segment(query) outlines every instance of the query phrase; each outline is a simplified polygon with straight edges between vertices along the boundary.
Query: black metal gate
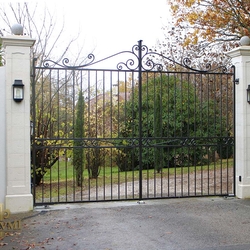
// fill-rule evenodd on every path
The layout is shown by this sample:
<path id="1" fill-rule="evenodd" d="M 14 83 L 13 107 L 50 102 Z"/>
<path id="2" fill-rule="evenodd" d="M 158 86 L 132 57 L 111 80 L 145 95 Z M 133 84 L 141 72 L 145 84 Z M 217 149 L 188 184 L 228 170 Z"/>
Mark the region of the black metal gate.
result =
<path id="1" fill-rule="evenodd" d="M 33 132 L 32 137 L 32 176 L 34 205 L 59 203 L 119 200 L 203 196 L 234 194 L 234 69 L 232 68 L 227 72 L 223 66 L 212 69 L 212 65 L 206 65 L 206 70 L 195 70 L 191 68 L 189 60 L 185 59 L 183 65 L 174 62 L 168 58 L 151 51 L 140 41 L 129 51 L 123 51 L 102 60 L 96 61 L 94 55 L 90 54 L 85 65 L 77 66 L 70 66 L 67 58 L 60 63 L 49 60 L 33 66 L 32 113 Z M 112 63 L 114 59 L 120 61 L 114 69 L 106 69 L 108 64 Z"/>

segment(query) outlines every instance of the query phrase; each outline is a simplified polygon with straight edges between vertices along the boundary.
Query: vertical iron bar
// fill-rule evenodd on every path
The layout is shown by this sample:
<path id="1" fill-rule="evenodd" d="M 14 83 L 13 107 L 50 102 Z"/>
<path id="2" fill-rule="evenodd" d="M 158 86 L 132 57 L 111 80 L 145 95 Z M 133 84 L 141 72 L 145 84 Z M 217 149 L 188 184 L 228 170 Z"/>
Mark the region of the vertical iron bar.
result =
<path id="1" fill-rule="evenodd" d="M 47 119 L 48 117 L 48 113 L 51 118 L 52 114 L 51 116 L 52 108 L 52 95 L 53 97 L 52 90 L 52 79 L 53 69 L 50 69 L 49 74 L 49 82 L 44 82 L 45 86 L 48 84 L 49 92 L 49 110 L 47 112 Z M 50 181 L 50 196 L 49 194 L 50 204 L 52 201 L 52 170 L 50 167 L 49 171 Z M 50 141 L 48 137 L 49 137 L 48 133 L 44 132 L 43 135 L 43 139 L 46 139 L 46 141 Z M 45 109 L 43 105 L 43 115 L 45 111 L 46 113 L 47 106 L 45 102 L 43 100 L 43 104 L 45 104 Z M 46 101 L 46 97 L 44 92 L 42 92 L 42 94 Z M 47 129 L 49 129 L 49 132 L 49 134 L 51 130 L 51 126 L 50 124 L 50 129 L 49 127 L 49 123 Z M 44 150 L 48 150 L 48 148 L 46 147 L 44 147 Z M 45 166 L 46 161 L 43 162 L 44 166 Z M 44 146 L 48 143 L 46 143 L 42 145 Z M 44 179 L 44 176 L 43 177 Z"/>
<path id="2" fill-rule="evenodd" d="M 236 78 L 236 69 L 234 65 L 232 66 L 233 76 L 233 137 L 234 141 L 233 148 L 233 194 L 236 195 L 236 162 L 236 139 L 237 141 L 235 134 L 236 136 L 236 125 L 235 127 L 236 121 L 235 109 L 236 97 Z"/>
<path id="3" fill-rule="evenodd" d="M 36 67 L 35 69 L 37 58 L 34 58 L 33 60 L 33 64 L 32 68 L 33 70 L 32 75 L 33 79 L 32 84 L 32 121 L 31 120 L 33 128 L 30 128 L 33 130 L 31 136 L 31 140 L 32 146 L 31 144 L 32 159 L 32 163 L 31 163 L 33 175 L 33 183 L 31 183 L 32 187 L 32 189 L 31 191 L 33 195 L 33 202 L 35 206 L 36 204 L 36 159 L 35 154 L 36 156 L 35 145 L 36 126 L 36 108 L 35 104 L 36 98 L 35 99 L 36 93 L 36 88 L 35 90 L 36 84 L 35 80 L 36 78 Z"/>
<path id="4" fill-rule="evenodd" d="M 130 87 L 129 82 L 127 79 L 127 74 L 125 71 L 124 75 L 125 74 L 124 78 L 125 80 L 124 79 L 125 85 L 125 96 L 124 100 L 125 100 L 123 109 L 122 110 L 123 115 L 124 113 L 125 121 L 127 120 L 126 117 L 126 108 L 128 97 L 127 99 L 128 88 L 130 92 L 131 91 Z M 127 199 L 128 199 L 128 180 L 127 171 L 125 171 L 125 189 L 124 198 Z"/>
<path id="5" fill-rule="evenodd" d="M 120 94 L 120 87 L 119 89 L 120 81 L 120 74 L 118 70 L 117 75 L 117 97 L 116 95 L 117 99 L 117 108 L 118 110 L 117 109 L 118 122 L 120 119 L 120 102 L 119 98 Z M 120 200 L 120 194 L 121 190 L 120 188 L 121 184 L 121 180 L 120 171 L 118 171 L 118 190 L 117 199 Z M 120 137 L 120 125 L 119 121 L 117 125 L 118 137 Z"/>
<path id="6" fill-rule="evenodd" d="M 232 90 L 229 85 L 232 82 L 229 80 L 232 80 L 232 75 L 231 78 L 228 78 L 227 76 L 226 84 L 227 88 L 226 89 L 226 108 L 225 106 L 227 116 L 226 118 L 227 136 L 227 140 L 230 140 L 229 136 L 232 136 L 229 134 L 230 128 L 229 122 L 230 114 L 230 100 L 229 96 L 230 90 Z M 227 186 L 226 193 L 229 194 L 229 165 L 229 161 L 228 157 L 230 152 L 230 145 L 231 144 L 227 145 L 227 177 Z"/>
<path id="7" fill-rule="evenodd" d="M 133 153 L 131 157 L 131 161 L 133 165 L 132 168 L 132 190 L 133 200 L 135 197 L 135 163 L 134 165 L 135 159 L 133 158 L 135 158 L 134 154 L 135 148 L 131 149 L 131 150 Z M 132 106 L 132 110 L 134 109 L 135 95 L 135 75 L 136 74 L 132 73 L 132 89 L 131 94 Z M 133 120 L 133 129 L 132 127 L 133 134 L 135 129 L 134 130 L 135 125 Z"/>
<path id="8" fill-rule="evenodd" d="M 103 103 L 102 101 L 103 108 L 102 113 L 103 111 L 102 128 L 101 137 L 104 138 L 108 135 L 106 135 L 106 130 L 109 128 L 106 128 L 106 115 L 105 117 L 106 109 L 105 104 L 110 100 L 106 100 L 106 98 L 108 99 L 108 97 L 106 97 L 106 91 L 105 84 L 107 83 L 105 82 L 106 76 L 106 71 L 104 71 L 102 72 L 103 86 Z M 103 176 L 102 180 L 103 190 L 103 199 L 105 199 L 105 175 L 106 161 L 104 161 L 103 170 Z M 111 134 L 112 133 L 112 129 L 111 131 L 107 134 Z M 106 147 L 105 150 L 106 152 Z M 105 157 L 106 159 L 106 156 Z"/>
<path id="9" fill-rule="evenodd" d="M 110 136 L 112 140 L 113 138 L 113 125 L 114 127 L 113 120 L 113 97 L 112 99 L 113 93 L 113 71 L 108 72 L 110 73 L 109 78 L 110 76 L 109 82 L 110 80 L 110 115 L 110 125 L 111 131 Z M 113 198 L 113 163 L 112 158 L 111 156 L 110 169 L 110 200 L 114 199 Z M 111 149 L 111 155 L 113 155 L 112 148 Z"/>
<path id="10" fill-rule="evenodd" d="M 216 195 L 217 191 L 216 187 L 217 179 L 217 171 L 215 157 L 217 156 L 213 155 L 212 157 L 214 160 L 214 169 L 213 167 L 214 175 L 214 181 L 213 183 L 214 187 L 214 191 L 213 195 Z M 214 85 L 213 88 L 215 93 L 216 93 L 218 86 L 217 79 L 216 75 L 214 75 L 213 80 Z M 214 106 L 214 128 L 216 132 L 216 123 L 217 121 L 216 116 L 216 112 L 218 108 L 216 104 Z M 222 98 L 223 97 L 222 88 L 221 89 L 219 101 L 221 102 L 221 106 L 223 101 Z M 217 103 L 216 96 L 214 98 L 214 103 Z M 222 115 L 221 113 L 220 119 L 222 119 Z M 220 132 L 220 137 L 222 136 Z M 215 152 L 211 152 L 214 154 L 215 154 Z M 221 111 L 222 111 L 222 107 L 221 107 Z M 222 164 L 222 160 L 221 158 L 221 162 Z M 219 84 L 222 84 L 222 80 L 221 83 Z"/>
<path id="11" fill-rule="evenodd" d="M 190 88 L 194 89 L 193 88 L 193 84 L 191 83 L 195 82 L 192 78 L 192 74 L 188 74 L 188 95 L 187 99 L 188 115 L 188 121 L 187 132 L 186 137 L 189 138 L 190 136 L 190 121 L 192 118 L 190 120 L 191 115 L 190 114 L 190 109 L 189 107 L 191 102 L 190 99 Z M 188 183 L 187 192 L 187 196 L 190 196 L 190 162 L 189 160 L 187 167 L 188 165 Z M 188 148 L 188 153 L 190 152 Z M 196 97 L 196 94 L 195 95 Z M 195 112 L 194 113 L 195 115 Z M 195 122 L 194 123 L 195 125 Z"/>
<path id="12" fill-rule="evenodd" d="M 77 106 L 76 99 L 77 101 L 76 94 L 75 82 L 74 80 L 75 78 L 74 73 L 74 69 L 73 72 L 69 71 L 69 80 L 71 76 L 72 73 L 72 79 L 73 95 L 73 124 L 73 128 L 75 128 L 76 125 L 77 110 Z M 76 199 L 76 189 L 77 181 L 76 177 L 76 175 L 77 177 L 75 168 L 73 165 L 73 201 L 77 200 Z M 76 136 L 76 132 L 75 129 L 73 130 L 73 134 L 74 140 L 77 140 Z"/>
<path id="13" fill-rule="evenodd" d="M 153 106 L 154 110 L 153 130 L 154 132 L 152 133 L 154 137 L 154 145 L 155 143 L 154 150 L 154 157 L 156 161 L 157 149 L 157 138 L 156 130 L 157 132 L 156 125 L 156 108 L 159 108 L 157 107 L 156 106 L 156 97 L 157 93 L 156 84 L 157 86 L 156 80 L 156 76 L 155 73 L 153 77 L 154 95 L 154 102 Z M 153 197 L 156 197 L 156 177 L 157 177 L 155 173 L 154 176 L 154 190 Z M 156 172 L 158 168 L 158 166 L 154 166 L 154 171 Z M 147 101 L 149 98 L 147 95 Z M 149 114 L 149 111 L 147 111 L 147 114 Z M 158 164 L 158 162 L 155 162 L 155 164 Z M 148 84 L 148 79 L 147 81 L 147 86 Z M 148 187 L 149 189 L 149 185 L 148 183 Z M 149 122 L 146 123 L 149 124 Z M 146 94 L 148 95 L 148 93 Z"/>
<path id="14" fill-rule="evenodd" d="M 185 120 L 183 118 L 183 100 L 185 100 L 184 94 L 183 85 L 183 74 L 181 74 L 180 77 L 180 87 L 179 85 L 180 91 L 180 106 L 181 114 L 180 112 L 181 121 Z M 183 173 L 184 175 L 183 170 L 183 166 L 181 166 L 180 173 L 180 194 L 182 197 L 184 192 L 183 189 L 184 191 L 183 180 L 184 182 Z M 186 137 L 186 135 L 185 135 L 183 130 L 185 129 L 182 129 L 180 134 L 182 138 Z M 189 147 L 188 148 L 189 150 Z"/>
<path id="15" fill-rule="evenodd" d="M 168 73 L 167 76 L 168 81 L 167 86 L 167 138 L 171 137 L 170 136 L 169 130 L 170 124 L 170 101 L 169 103 L 170 99 L 170 73 Z M 168 158 L 167 169 L 167 176 L 168 194 L 168 198 L 170 195 L 170 162 Z M 170 155 L 170 149 L 171 148 L 167 147 L 167 155 Z"/>
<path id="16" fill-rule="evenodd" d="M 142 40 L 139 40 L 138 43 L 138 90 L 139 96 L 138 100 L 139 112 L 139 200 L 142 200 Z"/>
<path id="17" fill-rule="evenodd" d="M 194 82 L 198 82 L 194 86 L 195 91 L 194 94 L 195 92 L 194 99 L 194 104 L 195 102 L 194 107 L 194 137 L 196 137 L 196 131 L 197 125 L 196 125 L 198 120 L 197 113 L 197 109 L 199 109 L 199 88 L 200 90 L 199 86 L 199 82 L 197 81 L 197 75 L 194 75 Z M 194 165 L 194 195 L 196 195 L 196 165 Z M 193 165 L 192 163 L 191 166 Z"/>
<path id="18" fill-rule="evenodd" d="M 150 191 L 150 183 L 149 168 L 147 168 L 147 196 L 145 197 L 149 198 L 151 194 Z M 146 93 L 147 99 L 149 99 L 148 94 L 149 96 L 149 73 L 147 73 L 146 80 L 147 87 L 146 89 Z M 147 124 L 149 124 L 149 117 L 148 117 L 149 112 L 150 111 L 146 110 L 147 114 Z M 155 73 L 154 75 L 154 89 L 155 87 Z M 156 176 L 154 176 L 154 182 L 155 184 L 155 180 Z M 147 104 L 147 108 L 148 110 L 148 106 Z M 148 127 L 147 130 L 149 129 Z M 155 91 L 154 92 L 155 94 Z"/>
<path id="19" fill-rule="evenodd" d="M 223 75 L 222 74 L 218 75 L 220 82 L 220 94 L 221 92 L 220 99 L 220 130 L 220 137 L 224 137 L 223 136 L 222 126 L 224 130 L 225 129 L 223 125 L 223 95 L 224 97 L 223 90 Z M 220 164 L 220 194 L 223 194 L 223 158 L 221 155 Z M 222 145 L 219 146 L 222 148 Z M 227 114 L 228 116 L 228 113 Z"/>
<path id="20" fill-rule="evenodd" d="M 57 74 L 57 81 L 58 91 L 57 108 L 57 136 L 60 137 L 60 131 L 59 127 L 60 121 L 60 90 L 61 86 L 60 85 L 60 72 L 58 69 Z M 59 171 L 60 171 L 59 165 L 59 161 L 57 161 L 57 192 L 57 202 L 60 202 L 60 175 Z M 50 137 L 53 132 L 50 126 Z M 58 152 L 58 157 L 59 155 L 59 150 Z M 52 171 L 51 171 L 51 175 L 52 175 Z M 51 170 L 52 170 L 52 168 L 50 168 Z M 51 110 L 50 111 L 51 113 Z"/>
<path id="21" fill-rule="evenodd" d="M 65 166 L 64 170 L 65 174 L 65 194 L 66 192 L 65 199 L 66 203 L 68 200 L 68 168 L 68 159 L 67 154 L 68 146 L 65 150 L 64 154 L 65 154 Z M 69 107 L 68 106 L 68 100 L 67 102 L 68 96 L 68 92 L 67 83 L 65 86 L 65 112 L 65 124 L 66 126 L 65 133 L 69 134 L 68 121 L 68 112 L 67 112 Z M 67 72 L 65 69 L 64 74 L 65 81 L 67 81 Z M 69 142 L 70 141 L 67 141 L 67 145 Z M 68 138 L 69 140 L 69 136 L 68 134 Z"/>
<path id="22" fill-rule="evenodd" d="M 41 109 L 41 113 L 40 120 L 41 118 L 40 124 L 41 122 L 42 120 L 43 122 L 44 112 L 45 114 L 44 109 L 44 93 L 43 95 L 44 91 L 44 79 L 47 77 L 43 75 L 46 73 L 42 73 L 41 88 L 42 91 L 40 92 L 41 94 L 41 106 L 40 111 Z M 44 185 L 42 185 L 42 202 L 44 202 Z M 37 138 L 39 133 L 39 137 L 40 139 L 40 134 L 42 134 L 41 129 L 41 124 L 40 127 L 38 131 Z M 43 167 L 43 162 L 44 161 L 40 160 L 39 166 Z M 41 143 L 43 146 L 44 141 Z M 41 152 L 43 155 L 42 151 Z M 40 156 L 38 159 L 39 160 Z M 43 150 L 42 148 L 41 150 Z M 40 145 L 40 142 L 39 143 Z M 43 179 L 42 180 L 43 182 Z"/>
<path id="23" fill-rule="evenodd" d="M 173 135 L 175 139 L 177 137 L 176 130 L 177 130 L 176 127 L 177 120 L 176 117 L 177 101 L 176 99 L 177 97 L 177 88 L 178 76 L 178 72 L 176 72 L 174 76 L 174 107 L 173 106 L 174 112 L 174 130 Z M 174 161 L 174 192 L 174 197 L 178 196 L 177 195 L 177 176 L 176 161 Z M 176 154 L 176 147 L 173 148 L 174 154 L 175 156 Z"/>
<path id="24" fill-rule="evenodd" d="M 89 154 L 90 146 L 90 127 L 91 127 L 90 123 L 91 112 L 90 114 L 91 107 L 90 109 L 91 101 L 91 84 L 89 84 L 93 81 L 92 79 L 92 75 L 90 71 L 88 70 L 88 102 L 87 120 L 87 132 L 88 130 L 87 137 L 87 144 L 86 146 L 87 154 Z M 90 181 L 89 174 L 89 169 L 88 172 L 88 201 L 92 200 L 91 199 Z M 89 167 L 89 156 L 88 159 L 86 161 Z"/>
<path id="25" fill-rule="evenodd" d="M 210 87 L 211 84 L 212 86 L 212 79 L 210 79 L 210 75 L 208 73 L 207 80 L 207 86 L 206 101 L 208 105 L 207 106 L 207 113 L 206 126 L 209 127 L 211 122 L 211 126 L 213 123 L 213 129 L 215 129 L 215 122 L 212 117 L 213 114 L 213 116 L 216 115 L 210 112 L 213 112 L 215 108 L 215 105 L 213 105 L 214 107 L 212 108 L 210 108 L 210 104 L 213 104 L 213 95 L 211 94 L 213 86 Z M 204 170 L 207 174 L 207 187 L 205 186 L 205 182 L 204 184 L 205 194 L 208 195 L 209 195 L 209 187 L 210 175 L 209 171 L 210 165 L 209 159 L 208 161 L 207 168 L 208 169 Z M 207 137 L 211 137 L 215 135 L 213 133 L 211 134 L 208 128 L 207 133 Z M 208 147 L 206 147 L 208 158 L 211 157 L 211 154 Z M 206 181 L 205 178 L 204 176 L 204 181 Z M 215 78 L 214 80 L 216 80 Z M 211 115 L 211 119 L 210 117 Z M 212 122 L 211 120 L 212 118 Z"/>
<path id="26" fill-rule="evenodd" d="M 95 137 L 93 138 L 92 139 L 92 144 L 95 144 L 95 140 L 98 148 L 98 141 L 97 143 L 98 133 L 98 72 L 100 72 L 96 70 L 95 73 L 95 133 L 90 137 Z M 96 178 L 95 185 L 95 189 L 96 193 L 95 195 L 95 199 L 98 200 L 98 178 Z M 97 146 L 95 146 L 90 149 L 93 150 L 95 153 L 96 147 Z M 93 170 L 91 174 L 93 177 Z"/>
<path id="27" fill-rule="evenodd" d="M 85 132 L 84 125 L 85 120 L 84 117 L 85 105 L 85 101 L 84 99 L 82 100 L 84 94 L 83 89 L 83 71 L 80 71 L 76 74 L 80 73 L 80 88 L 81 100 L 80 104 L 81 118 L 80 117 L 81 125 L 81 140 L 83 140 Z M 83 190 L 84 172 L 84 163 L 82 163 L 81 166 L 81 195 L 80 200 L 82 201 L 83 194 Z M 84 150 L 83 146 L 83 142 L 82 141 L 80 151 L 83 158 L 83 161 L 85 161 Z M 76 79 L 76 84 L 78 84 L 78 79 Z M 78 99 L 80 96 L 78 92 L 78 94 Z M 66 85 L 67 87 L 67 84 Z"/>
<path id="28" fill-rule="evenodd" d="M 201 123 L 201 127 L 204 126 L 203 123 L 203 118 L 204 120 L 202 111 L 203 107 L 203 101 L 204 97 L 203 96 L 204 88 L 203 84 L 202 75 L 199 75 L 200 79 L 201 90 L 200 91 L 201 94 L 200 99 L 200 120 L 199 122 Z M 201 191 L 200 195 L 202 196 L 203 194 L 203 168 L 201 165 L 201 171 L 200 175 L 201 177 L 201 181 L 200 185 Z M 196 167 L 196 164 L 195 165 Z"/>
<path id="29" fill-rule="evenodd" d="M 162 145 L 163 131 L 163 119 L 162 121 L 163 113 L 163 99 L 164 101 L 163 92 L 163 88 L 165 87 L 163 81 L 163 75 L 164 74 L 160 73 L 161 78 L 160 83 L 160 138 L 161 136 L 160 145 L 160 149 L 161 165 L 160 167 L 161 171 L 161 182 L 160 180 L 161 185 L 161 189 L 160 193 L 162 194 L 160 196 L 162 199 L 163 195 L 163 176 L 164 166 L 163 149 Z"/>

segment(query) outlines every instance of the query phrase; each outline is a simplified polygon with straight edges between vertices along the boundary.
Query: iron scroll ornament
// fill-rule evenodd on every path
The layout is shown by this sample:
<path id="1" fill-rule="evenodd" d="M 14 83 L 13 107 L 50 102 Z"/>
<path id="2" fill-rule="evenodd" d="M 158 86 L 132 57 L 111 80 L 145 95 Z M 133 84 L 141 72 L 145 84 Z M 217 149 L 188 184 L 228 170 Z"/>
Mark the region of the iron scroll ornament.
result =
<path id="1" fill-rule="evenodd" d="M 204 73 L 219 71 L 222 73 L 226 73 L 228 69 L 224 66 L 219 65 L 219 66 L 212 68 L 212 65 L 210 63 L 206 63 L 202 69 L 197 69 L 191 66 L 193 62 L 188 58 L 184 58 L 182 63 L 177 62 L 170 58 L 165 56 L 162 54 L 149 50 L 146 45 L 141 45 L 139 40 L 138 44 L 133 46 L 131 51 L 123 51 L 116 53 L 112 55 L 96 61 L 95 55 L 91 53 L 83 60 L 88 62 L 84 64 L 76 66 L 74 65 L 69 65 L 70 61 L 68 58 L 64 58 L 61 63 L 48 59 L 44 60 L 42 63 L 43 67 L 47 68 L 56 67 L 68 69 L 83 69 L 89 67 L 116 57 L 122 55 L 130 55 L 130 58 L 129 58 L 116 64 L 116 69 L 120 71 L 124 70 L 135 71 L 140 69 L 144 71 L 164 71 L 167 62 L 170 62 L 181 67 L 195 72 Z M 164 63 L 155 62 L 153 58 L 159 58 Z M 141 54 L 141 56 L 138 55 Z"/>

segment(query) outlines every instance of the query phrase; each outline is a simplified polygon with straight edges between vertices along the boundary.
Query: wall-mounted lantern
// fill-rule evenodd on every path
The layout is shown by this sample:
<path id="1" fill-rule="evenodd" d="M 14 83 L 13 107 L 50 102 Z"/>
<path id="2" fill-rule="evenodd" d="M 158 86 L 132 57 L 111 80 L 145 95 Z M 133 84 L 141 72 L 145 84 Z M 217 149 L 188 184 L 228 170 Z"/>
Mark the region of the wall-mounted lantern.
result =
<path id="1" fill-rule="evenodd" d="M 247 101 L 250 105 L 250 85 L 248 85 L 247 92 Z"/>
<path id="2" fill-rule="evenodd" d="M 34 125 L 33 121 L 30 121 L 30 136 L 33 136 L 34 130 Z"/>
<path id="3" fill-rule="evenodd" d="M 13 86 L 13 100 L 17 102 L 21 102 L 24 98 L 24 85 L 22 81 L 23 80 L 15 80 Z"/>

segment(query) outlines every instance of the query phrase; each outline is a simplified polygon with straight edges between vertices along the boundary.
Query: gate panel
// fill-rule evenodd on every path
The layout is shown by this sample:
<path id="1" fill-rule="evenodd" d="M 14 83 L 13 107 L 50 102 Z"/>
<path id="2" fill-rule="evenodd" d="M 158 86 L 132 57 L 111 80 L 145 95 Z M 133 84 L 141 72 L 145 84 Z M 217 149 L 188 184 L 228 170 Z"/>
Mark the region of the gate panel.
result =
<path id="1" fill-rule="evenodd" d="M 93 66 L 106 61 L 106 59 L 96 62 L 93 54 L 88 57 L 91 61 L 85 65 L 73 67 L 67 65 L 67 59 L 60 64 L 48 60 L 41 66 L 34 66 L 32 117 L 34 132 L 32 138 L 32 172 L 34 201 L 35 205 L 74 202 L 161 198 L 221 195 L 234 194 L 234 93 L 233 88 L 234 72 L 225 73 L 218 70 L 194 71 L 188 66 L 177 65 L 179 69 L 173 71 L 173 61 L 170 66 L 166 63 L 169 59 L 155 53 L 151 53 L 139 42 L 138 46 L 133 46 L 132 52 L 124 51 L 108 58 L 129 54 L 131 59 L 119 62 L 116 69 L 94 69 Z M 157 55 L 166 61 L 162 64 L 153 62 Z"/>
<path id="2" fill-rule="evenodd" d="M 143 198 L 158 197 L 179 197 L 213 195 L 225 195 L 233 193 L 233 175 L 234 177 L 233 160 L 234 143 L 233 134 L 233 93 L 232 76 L 221 73 L 215 73 L 207 74 L 184 72 L 162 72 L 161 74 L 155 73 L 153 77 L 153 91 L 142 91 L 145 95 L 143 99 L 142 111 L 146 118 L 142 120 L 143 128 L 143 146 L 142 153 L 145 157 L 150 156 L 150 158 L 143 158 L 142 164 L 143 168 L 150 172 L 152 168 L 155 170 L 154 178 L 147 178 L 142 184 L 148 189 L 144 189 Z M 150 89 L 152 73 L 147 80 L 147 84 L 146 88 Z M 153 107 L 149 108 L 153 99 Z M 152 109 L 155 113 L 152 119 Z"/>

